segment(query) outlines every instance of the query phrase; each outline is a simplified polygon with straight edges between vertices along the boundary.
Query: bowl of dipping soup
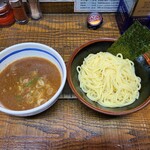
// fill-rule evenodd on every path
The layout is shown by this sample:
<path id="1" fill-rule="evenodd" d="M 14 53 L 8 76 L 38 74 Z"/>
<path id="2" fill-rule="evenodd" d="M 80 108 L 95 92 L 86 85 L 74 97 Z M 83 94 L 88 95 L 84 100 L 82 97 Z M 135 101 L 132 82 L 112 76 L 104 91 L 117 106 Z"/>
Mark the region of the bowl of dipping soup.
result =
<path id="1" fill-rule="evenodd" d="M 0 52 L 0 107 L 0 111 L 10 115 L 19 116 L 30 116 L 35 115 L 42 112 L 52 106 L 56 102 L 64 87 L 66 80 L 66 67 L 63 59 L 57 51 L 50 47 L 44 44 L 36 43 L 28 42 L 30 43 L 22 43 L 11 46 L 7 48 Z"/>

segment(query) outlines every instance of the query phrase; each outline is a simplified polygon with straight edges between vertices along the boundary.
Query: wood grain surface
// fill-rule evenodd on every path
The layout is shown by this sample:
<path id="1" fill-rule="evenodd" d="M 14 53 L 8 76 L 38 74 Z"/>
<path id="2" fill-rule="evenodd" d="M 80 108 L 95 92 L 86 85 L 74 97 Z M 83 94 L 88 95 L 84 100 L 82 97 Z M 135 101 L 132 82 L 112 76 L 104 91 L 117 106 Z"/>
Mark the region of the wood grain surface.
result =
<path id="1" fill-rule="evenodd" d="M 35 150 L 62 149 L 66 150 L 71 149 L 71 150 L 86 149 L 90 150 L 94 149 L 107 150 L 113 149 L 118 150 L 140 150 L 148 150 L 150 147 L 150 135 L 149 114 L 150 110 L 148 107 L 136 113 L 127 116 L 119 117 L 112 117 L 101 114 L 92 110 L 88 108 L 82 104 L 77 100 L 58 100 L 51 108 L 44 112 L 38 115 L 32 117 L 20 118 L 10 116 L 0 113 L 0 149 L 8 150 L 6 149 L 27 150 L 33 149 Z"/>
<path id="2" fill-rule="evenodd" d="M 48 14 L 43 16 L 42 20 L 36 21 L 30 20 L 28 24 L 26 25 L 21 25 L 15 24 L 9 28 L 0 28 L 1 33 L 0 38 L 0 50 L 2 50 L 7 47 L 12 45 L 15 44 L 23 42 L 39 42 L 50 46 L 57 50 L 62 56 L 66 62 L 67 62 L 71 54 L 74 50 L 75 48 L 84 43 L 97 38 L 117 38 L 120 36 L 117 25 L 115 21 L 115 18 L 113 14 L 103 14 L 104 21 L 101 27 L 97 30 L 91 30 L 87 28 L 87 18 L 88 14 L 52 14 L 50 15 Z"/>
<path id="3" fill-rule="evenodd" d="M 135 113 L 126 116 L 114 117 L 102 114 L 90 109 L 84 105 L 77 99 L 69 97 L 68 98 L 60 99 L 50 108 L 44 112 L 35 116 L 29 117 L 16 117 L 7 115 L 3 113 L 0 113 L 0 150 L 150 150 L 150 108 L 149 106 Z M 90 40 L 97 38 L 117 38 L 120 36 L 114 14 L 103 14 L 104 21 L 102 26 L 97 30 L 91 30 L 86 27 L 86 22 L 87 14 L 51 14 L 47 15 L 44 15 L 42 19 L 38 21 L 30 20 L 27 25 L 21 25 L 15 24 L 8 28 L 0 28 L 0 51 L 11 45 L 23 42 L 39 42 L 51 46 L 59 52 L 67 63 L 70 56 L 76 47 Z M 71 92 L 67 85 L 66 92 Z"/>

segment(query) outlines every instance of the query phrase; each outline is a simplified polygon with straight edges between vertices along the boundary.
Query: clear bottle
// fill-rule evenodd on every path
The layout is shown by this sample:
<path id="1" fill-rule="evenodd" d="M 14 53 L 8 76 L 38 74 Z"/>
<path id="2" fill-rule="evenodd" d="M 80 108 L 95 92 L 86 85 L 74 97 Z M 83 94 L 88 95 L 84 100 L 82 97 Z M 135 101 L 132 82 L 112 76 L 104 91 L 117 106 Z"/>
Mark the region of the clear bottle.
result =
<path id="1" fill-rule="evenodd" d="M 42 18 L 42 13 L 40 8 L 40 4 L 39 0 L 27 0 L 27 2 L 29 6 L 31 17 L 33 20 L 38 20 Z"/>
<path id="2" fill-rule="evenodd" d="M 23 4 L 21 0 L 9 0 L 11 6 L 13 10 L 14 15 L 17 23 L 21 24 L 25 24 L 28 23 L 29 20 L 27 15 Z"/>

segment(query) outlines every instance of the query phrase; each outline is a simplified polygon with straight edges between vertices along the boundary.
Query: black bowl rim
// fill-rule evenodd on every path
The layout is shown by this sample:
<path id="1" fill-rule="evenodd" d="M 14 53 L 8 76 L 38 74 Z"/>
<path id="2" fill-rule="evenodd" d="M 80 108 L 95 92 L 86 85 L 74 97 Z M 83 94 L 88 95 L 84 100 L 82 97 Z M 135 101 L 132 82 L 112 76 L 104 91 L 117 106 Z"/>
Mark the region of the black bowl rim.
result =
<path id="1" fill-rule="evenodd" d="M 117 112 L 107 111 L 96 107 L 92 105 L 87 101 L 79 95 L 75 88 L 71 79 L 71 65 L 75 57 L 78 53 L 80 51 L 87 46 L 93 44 L 97 42 L 114 42 L 118 39 L 114 38 L 101 38 L 97 39 L 91 40 L 87 42 L 76 48 L 70 57 L 70 58 L 67 64 L 67 80 L 70 87 L 73 93 L 74 93 L 78 100 L 79 100 L 88 107 L 98 112 L 109 115 L 118 116 L 130 114 L 142 109 L 143 108 L 147 106 L 150 102 L 150 96 L 146 99 L 144 103 L 143 103 L 137 107 L 132 109 L 123 111 L 121 112 Z"/>

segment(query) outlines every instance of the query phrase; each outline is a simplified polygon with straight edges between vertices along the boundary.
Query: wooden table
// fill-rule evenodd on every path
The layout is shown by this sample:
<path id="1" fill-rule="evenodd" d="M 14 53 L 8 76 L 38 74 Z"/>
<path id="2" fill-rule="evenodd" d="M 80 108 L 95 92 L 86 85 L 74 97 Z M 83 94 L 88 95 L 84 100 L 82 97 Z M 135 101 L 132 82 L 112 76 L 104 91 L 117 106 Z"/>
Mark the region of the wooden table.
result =
<path id="1" fill-rule="evenodd" d="M 66 83 L 66 86 L 58 101 L 50 108 L 46 111 L 35 116 L 21 118 L 7 115 L 3 113 L 0 113 L 0 150 L 66 150 L 76 150 L 80 149 L 85 150 L 93 150 L 97 149 L 102 150 L 146 150 L 150 149 L 150 108 L 149 106 L 135 113 L 129 115 L 117 117 L 108 116 L 94 111 L 82 104 L 71 92 Z M 21 25 L 15 24 L 8 28 L 0 28 L 0 50 L 17 43 L 26 42 L 39 42 L 50 46 L 57 50 L 61 54 L 67 64 L 67 62 L 70 56 L 76 47 L 90 40 L 104 37 L 117 38 L 120 36 L 114 14 L 103 14 L 104 21 L 102 27 L 97 30 L 89 30 L 86 26 L 86 22 L 87 14 L 53 14 L 49 15 L 44 15 L 42 19 L 38 21 L 30 20 L 27 25 Z"/>

